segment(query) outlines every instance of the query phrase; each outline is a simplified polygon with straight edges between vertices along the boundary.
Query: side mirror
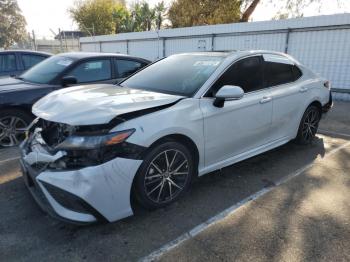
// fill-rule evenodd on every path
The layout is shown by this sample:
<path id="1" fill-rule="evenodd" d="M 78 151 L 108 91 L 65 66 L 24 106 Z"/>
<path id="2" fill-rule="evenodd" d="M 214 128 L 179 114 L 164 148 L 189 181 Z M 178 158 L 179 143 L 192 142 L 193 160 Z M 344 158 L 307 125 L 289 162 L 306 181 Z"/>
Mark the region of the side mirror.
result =
<path id="1" fill-rule="evenodd" d="M 61 79 L 61 84 L 63 87 L 67 87 L 71 85 L 77 84 L 77 79 L 73 76 L 66 76 Z"/>
<path id="2" fill-rule="evenodd" d="M 215 96 L 214 105 L 214 106 L 218 107 L 222 107 L 224 106 L 224 102 L 228 100 L 238 100 L 242 98 L 244 96 L 244 92 L 242 88 L 238 86 L 237 86 L 226 85 L 221 88 L 218 91 Z"/>

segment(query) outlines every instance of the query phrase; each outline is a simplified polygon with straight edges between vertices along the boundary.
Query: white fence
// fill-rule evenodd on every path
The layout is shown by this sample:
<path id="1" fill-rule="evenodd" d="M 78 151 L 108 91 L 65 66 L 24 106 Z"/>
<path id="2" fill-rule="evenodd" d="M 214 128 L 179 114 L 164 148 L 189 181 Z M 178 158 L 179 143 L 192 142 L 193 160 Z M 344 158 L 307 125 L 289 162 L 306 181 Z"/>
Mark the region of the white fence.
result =
<path id="1" fill-rule="evenodd" d="M 350 100 L 350 14 L 340 14 L 338 15 L 320 16 L 285 20 L 241 23 L 183 28 L 144 32 L 130 33 L 80 38 L 80 46 L 82 51 L 108 52 L 128 54 L 154 60 L 177 53 L 194 51 L 237 50 L 257 49 L 272 50 L 288 53 L 318 73 L 331 80 L 335 98 L 339 100 Z"/>

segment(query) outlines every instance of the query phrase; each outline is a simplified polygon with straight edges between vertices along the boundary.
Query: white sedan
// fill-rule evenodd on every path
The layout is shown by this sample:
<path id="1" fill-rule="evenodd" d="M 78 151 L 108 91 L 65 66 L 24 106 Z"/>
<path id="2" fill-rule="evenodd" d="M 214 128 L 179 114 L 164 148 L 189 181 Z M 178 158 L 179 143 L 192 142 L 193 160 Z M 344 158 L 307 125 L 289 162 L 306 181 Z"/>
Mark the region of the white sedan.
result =
<path id="1" fill-rule="evenodd" d="M 33 107 L 33 113 L 38 117 L 28 129 L 27 138 L 21 145 L 21 164 L 26 184 L 41 207 L 54 216 L 71 222 L 88 223 L 103 220 L 111 222 L 133 215 L 131 196 L 147 209 L 159 208 L 174 202 L 188 190 L 194 177 L 200 176 L 259 154 L 284 144 L 293 139 L 302 144 L 310 144 L 316 133 L 322 113 L 326 112 L 333 106 L 329 83 L 288 55 L 269 51 L 239 51 L 234 52 L 187 53 L 171 56 L 152 64 L 127 79 L 118 86 L 103 84 L 62 89 L 52 93 L 38 101 Z"/>

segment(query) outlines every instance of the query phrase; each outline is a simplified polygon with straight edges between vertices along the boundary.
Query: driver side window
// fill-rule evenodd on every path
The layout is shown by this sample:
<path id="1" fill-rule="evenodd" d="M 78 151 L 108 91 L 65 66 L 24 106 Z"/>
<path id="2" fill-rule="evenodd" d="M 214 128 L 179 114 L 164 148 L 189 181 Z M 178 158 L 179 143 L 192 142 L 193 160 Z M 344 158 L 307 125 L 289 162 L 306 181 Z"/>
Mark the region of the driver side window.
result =
<path id="1" fill-rule="evenodd" d="M 82 63 L 78 65 L 65 76 L 72 76 L 76 78 L 77 79 L 77 83 L 84 83 L 101 81 L 110 79 L 112 78 L 111 73 L 111 63 L 110 59 L 101 59 L 97 60 L 90 60 Z"/>
<path id="2" fill-rule="evenodd" d="M 263 77 L 262 56 L 254 56 L 252 57 L 245 58 L 236 62 L 227 69 L 214 84 L 209 91 L 206 96 L 209 97 L 213 97 L 219 89 L 225 85 L 232 85 L 241 87 L 245 93 L 251 92 L 259 90 L 263 88 Z"/>

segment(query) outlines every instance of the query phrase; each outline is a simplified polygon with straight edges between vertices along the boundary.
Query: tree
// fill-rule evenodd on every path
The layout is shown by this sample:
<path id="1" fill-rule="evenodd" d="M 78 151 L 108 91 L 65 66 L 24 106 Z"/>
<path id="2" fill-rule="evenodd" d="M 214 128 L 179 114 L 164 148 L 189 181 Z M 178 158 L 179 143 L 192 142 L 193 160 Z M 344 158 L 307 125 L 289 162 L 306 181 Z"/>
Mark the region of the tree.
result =
<path id="1" fill-rule="evenodd" d="M 155 11 L 156 25 L 156 29 L 160 30 L 164 20 L 165 20 L 166 13 L 167 9 L 166 9 L 164 1 L 162 1 L 157 4 L 156 5 L 154 9 Z"/>
<path id="2" fill-rule="evenodd" d="M 273 7 L 276 11 L 274 18 L 278 19 L 296 17 L 302 17 L 304 8 L 311 4 L 315 4 L 320 7 L 322 4 L 322 0 L 243 0 L 219 0 L 215 1 L 205 0 L 174 0 L 169 9 L 169 19 L 174 27 L 182 27 L 199 25 L 203 25 L 223 23 L 244 22 L 248 22 L 258 6 L 262 4 Z M 339 6 L 342 3 L 349 0 L 336 0 Z"/>
<path id="3" fill-rule="evenodd" d="M 125 6 L 125 1 L 115 0 L 79 0 L 75 2 L 75 7 L 73 7 L 68 10 L 71 15 L 73 19 L 78 25 L 80 30 L 87 33 L 91 35 L 98 35 L 111 34 L 116 32 L 123 31 L 124 24 L 127 19 L 127 10 Z M 121 29 L 119 30 L 118 26 L 121 26 Z"/>
<path id="4" fill-rule="evenodd" d="M 26 23 L 24 16 L 23 16 L 16 0 L 0 0 L 0 47 L 5 48 L 5 49 L 9 47 L 15 43 L 22 41 L 27 35 L 25 27 Z"/>
<path id="5" fill-rule="evenodd" d="M 134 27 L 133 29 L 134 23 L 133 18 L 129 11 L 123 6 L 119 6 L 119 8 L 116 8 L 113 13 L 113 19 L 115 23 L 115 33 L 119 33 L 132 32 L 134 31 Z"/>
<path id="6" fill-rule="evenodd" d="M 144 2 L 136 2 L 132 8 L 132 12 L 134 15 L 134 23 L 135 23 L 134 27 L 134 31 L 150 31 L 155 23 L 155 17 L 156 19 L 155 13 L 155 9 L 151 8 L 147 2 L 143 1 Z"/>
<path id="7" fill-rule="evenodd" d="M 240 22 L 248 22 L 249 20 L 249 19 L 258 5 L 261 1 L 262 0 L 242 0 L 241 3 L 241 10 L 243 10 L 242 13 L 241 17 Z"/>
<path id="8" fill-rule="evenodd" d="M 240 19 L 240 12 L 241 0 L 219 0 L 215 1 L 207 0 L 175 0 L 171 5 L 168 12 L 168 17 L 171 22 L 173 27 L 183 27 L 199 25 L 207 25 L 212 24 L 227 23 L 238 22 Z"/>

